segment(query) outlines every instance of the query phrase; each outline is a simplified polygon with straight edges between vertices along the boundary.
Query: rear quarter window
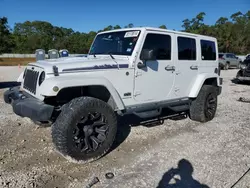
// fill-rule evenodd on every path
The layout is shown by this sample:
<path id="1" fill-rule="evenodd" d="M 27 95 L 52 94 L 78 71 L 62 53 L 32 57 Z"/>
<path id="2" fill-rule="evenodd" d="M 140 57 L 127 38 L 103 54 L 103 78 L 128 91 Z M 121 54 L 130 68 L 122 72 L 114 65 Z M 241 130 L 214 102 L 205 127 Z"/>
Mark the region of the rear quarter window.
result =
<path id="1" fill-rule="evenodd" d="M 202 40 L 200 41 L 201 45 L 202 60 L 212 60 L 210 61 L 216 60 L 216 51 L 215 42 L 207 40 Z"/>

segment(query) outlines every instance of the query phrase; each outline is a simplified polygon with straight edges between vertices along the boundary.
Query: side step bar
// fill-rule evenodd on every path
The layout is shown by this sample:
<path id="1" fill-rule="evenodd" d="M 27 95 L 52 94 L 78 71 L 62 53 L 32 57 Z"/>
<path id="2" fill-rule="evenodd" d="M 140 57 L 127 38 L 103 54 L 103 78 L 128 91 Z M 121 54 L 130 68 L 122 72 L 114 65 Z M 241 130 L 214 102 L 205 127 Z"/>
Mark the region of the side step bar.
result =
<path id="1" fill-rule="evenodd" d="M 140 125 L 148 127 L 151 127 L 164 124 L 164 121 L 168 119 L 170 119 L 175 121 L 185 119 L 187 118 L 187 114 L 184 112 L 185 113 L 171 115 L 157 118 L 149 120 L 142 121 L 141 120 Z"/>

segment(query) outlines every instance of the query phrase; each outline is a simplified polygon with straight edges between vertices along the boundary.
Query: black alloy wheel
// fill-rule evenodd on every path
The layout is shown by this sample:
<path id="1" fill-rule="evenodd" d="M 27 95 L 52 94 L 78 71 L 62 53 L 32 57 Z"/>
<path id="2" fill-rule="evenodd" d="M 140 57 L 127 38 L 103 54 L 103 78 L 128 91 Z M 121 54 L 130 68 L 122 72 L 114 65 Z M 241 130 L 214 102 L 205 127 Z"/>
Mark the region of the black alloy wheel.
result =
<path id="1" fill-rule="evenodd" d="M 207 97 L 207 99 L 205 105 L 205 115 L 208 119 L 212 119 L 214 116 L 216 111 L 217 103 L 217 95 L 216 97 L 215 93 L 210 93 Z"/>
<path id="2" fill-rule="evenodd" d="M 87 153 L 92 151 L 96 151 L 102 144 L 105 140 L 107 138 L 109 127 L 107 123 L 106 118 L 103 114 L 96 112 L 94 113 L 90 113 L 83 117 L 81 119 L 78 123 L 73 131 L 73 140 L 75 144 L 75 147 L 82 152 L 84 152 L 83 151 Z"/>

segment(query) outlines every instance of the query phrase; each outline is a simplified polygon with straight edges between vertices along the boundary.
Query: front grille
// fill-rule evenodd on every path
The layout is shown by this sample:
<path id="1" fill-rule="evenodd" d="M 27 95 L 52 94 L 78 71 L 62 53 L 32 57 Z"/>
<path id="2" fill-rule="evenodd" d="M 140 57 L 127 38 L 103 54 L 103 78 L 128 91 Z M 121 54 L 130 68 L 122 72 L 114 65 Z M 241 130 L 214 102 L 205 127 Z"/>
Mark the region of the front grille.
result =
<path id="1" fill-rule="evenodd" d="M 38 71 L 35 71 L 27 69 L 25 75 L 23 88 L 27 90 L 34 94 L 36 94 L 36 89 L 37 81 L 39 73 Z"/>

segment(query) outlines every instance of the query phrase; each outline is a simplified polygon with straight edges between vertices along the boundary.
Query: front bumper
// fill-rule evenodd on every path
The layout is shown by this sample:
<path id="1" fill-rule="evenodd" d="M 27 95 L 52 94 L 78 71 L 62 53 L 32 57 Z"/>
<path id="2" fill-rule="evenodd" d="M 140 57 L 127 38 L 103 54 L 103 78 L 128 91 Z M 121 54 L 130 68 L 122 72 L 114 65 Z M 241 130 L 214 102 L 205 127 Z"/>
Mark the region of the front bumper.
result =
<path id="1" fill-rule="evenodd" d="M 33 120 L 34 121 L 49 121 L 51 118 L 52 114 L 54 110 L 54 106 L 48 105 L 41 101 L 19 90 L 19 87 L 14 87 L 9 90 L 5 91 L 4 96 L 4 98 L 5 102 L 12 105 L 14 113 L 22 117 L 27 117 Z"/>

